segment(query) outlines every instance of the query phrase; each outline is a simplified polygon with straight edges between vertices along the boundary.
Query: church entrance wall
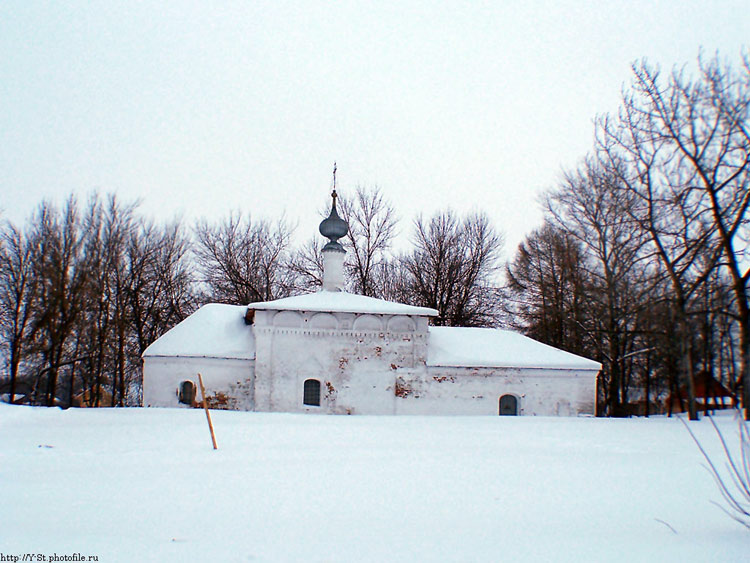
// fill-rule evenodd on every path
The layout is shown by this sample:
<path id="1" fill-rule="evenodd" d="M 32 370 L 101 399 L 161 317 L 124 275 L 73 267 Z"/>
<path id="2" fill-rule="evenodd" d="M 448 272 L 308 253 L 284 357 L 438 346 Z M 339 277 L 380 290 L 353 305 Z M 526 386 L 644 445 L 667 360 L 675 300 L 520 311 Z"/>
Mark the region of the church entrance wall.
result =
<path id="1" fill-rule="evenodd" d="M 399 370 L 425 369 L 427 320 L 395 315 L 275 311 L 256 311 L 254 322 L 256 349 L 256 409 L 261 411 L 308 412 L 339 414 L 394 414 L 396 396 L 394 390 L 396 374 Z M 320 405 L 311 404 L 305 391 L 313 379 L 320 382 Z"/>

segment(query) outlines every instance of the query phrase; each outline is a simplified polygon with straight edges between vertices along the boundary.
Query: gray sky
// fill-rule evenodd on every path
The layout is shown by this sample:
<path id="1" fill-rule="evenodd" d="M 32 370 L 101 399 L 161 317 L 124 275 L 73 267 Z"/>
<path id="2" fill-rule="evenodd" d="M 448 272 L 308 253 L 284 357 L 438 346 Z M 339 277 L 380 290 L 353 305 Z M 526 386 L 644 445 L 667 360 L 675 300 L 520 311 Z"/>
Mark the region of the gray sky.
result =
<path id="1" fill-rule="evenodd" d="M 558 181 L 562 168 L 571 168 L 592 148 L 594 116 L 617 110 L 622 85 L 630 79 L 630 63 L 644 57 L 666 69 L 695 60 L 701 46 L 709 55 L 717 50 L 734 62 L 750 36 L 748 1 L 512 2 L 210 2 L 162 0 L 158 2 L 7 1 L 0 3 L 0 207 L 4 217 L 21 223 L 44 197 L 58 203 L 70 192 L 115 191 L 124 200 L 143 198 L 142 211 L 155 218 L 216 219 L 238 209 L 272 219 L 283 213 L 296 224 L 298 241 L 315 234 L 319 208 L 329 190 L 333 160 L 337 160 L 340 191 L 344 197 L 358 184 L 379 186 L 398 208 L 404 239 L 416 212 L 430 213 L 449 206 L 459 211 L 484 210 L 507 235 L 506 255 L 510 257 L 521 238 L 541 221 L 536 194 Z"/>

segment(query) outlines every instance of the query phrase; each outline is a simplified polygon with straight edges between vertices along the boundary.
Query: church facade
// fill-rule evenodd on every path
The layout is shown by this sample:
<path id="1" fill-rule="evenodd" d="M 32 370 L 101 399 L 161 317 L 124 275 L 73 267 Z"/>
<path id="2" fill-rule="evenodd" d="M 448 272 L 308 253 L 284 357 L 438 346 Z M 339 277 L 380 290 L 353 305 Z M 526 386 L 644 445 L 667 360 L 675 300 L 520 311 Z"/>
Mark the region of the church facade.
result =
<path id="1" fill-rule="evenodd" d="M 212 407 L 269 412 L 299 412 L 341 414 L 507 415 L 550 415 L 573 416 L 594 413 L 597 377 L 601 364 L 548 346 L 513 332 L 496 329 L 441 327 L 429 326 L 437 311 L 343 292 L 344 249 L 337 241 L 347 233 L 347 224 L 337 216 L 334 193 L 331 215 L 321 223 L 320 232 L 329 239 L 323 250 L 324 276 L 322 291 L 244 306 L 207 304 L 153 343 L 143 354 L 143 405 L 164 407 L 193 406 L 200 397 L 196 395 L 197 373 L 201 373 L 206 389 L 207 403 Z"/>

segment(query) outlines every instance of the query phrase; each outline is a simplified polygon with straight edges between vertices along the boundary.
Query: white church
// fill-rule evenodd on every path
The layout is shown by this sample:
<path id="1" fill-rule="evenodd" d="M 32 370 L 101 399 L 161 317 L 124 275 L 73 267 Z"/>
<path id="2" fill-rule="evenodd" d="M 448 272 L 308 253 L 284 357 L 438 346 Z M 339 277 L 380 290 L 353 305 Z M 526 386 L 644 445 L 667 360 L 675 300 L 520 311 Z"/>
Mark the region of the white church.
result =
<path id="1" fill-rule="evenodd" d="M 194 406 L 201 397 L 196 392 L 200 372 L 206 388 L 206 402 L 210 407 L 251 411 L 341 414 L 502 415 L 547 415 L 570 416 L 594 414 L 599 363 L 550 347 L 514 332 L 497 329 L 429 326 L 437 311 L 343 292 L 345 250 L 337 240 L 347 235 L 348 225 L 337 213 L 335 188 L 330 216 L 320 224 L 320 233 L 329 240 L 323 249 L 324 271 L 322 288 L 319 292 L 241 306 L 208 303 L 151 344 L 143 353 L 143 406 L 164 407 Z"/>

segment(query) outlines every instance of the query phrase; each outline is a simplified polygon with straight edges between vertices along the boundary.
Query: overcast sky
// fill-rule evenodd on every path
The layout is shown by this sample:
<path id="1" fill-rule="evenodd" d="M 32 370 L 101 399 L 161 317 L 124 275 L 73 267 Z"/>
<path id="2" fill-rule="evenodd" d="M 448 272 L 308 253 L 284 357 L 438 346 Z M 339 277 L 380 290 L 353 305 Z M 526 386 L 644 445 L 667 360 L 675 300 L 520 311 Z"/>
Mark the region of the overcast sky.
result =
<path id="1" fill-rule="evenodd" d="M 451 206 L 459 212 L 483 209 L 506 234 L 508 258 L 522 237 L 541 222 L 537 196 L 592 149 L 594 116 L 617 110 L 622 86 L 629 81 L 631 62 L 644 57 L 664 68 L 694 62 L 701 47 L 710 54 L 717 50 L 734 61 L 750 40 L 750 16 L 747 0 L 590 2 L 285 2 L 99 1 L 95 2 L 6 0 L 0 4 L 0 208 L 4 217 L 21 223 L 45 197 L 57 203 L 73 191 L 85 198 L 93 189 L 116 192 L 123 200 L 142 199 L 142 211 L 158 219 L 220 218 L 237 209 L 272 219 L 282 214 L 297 225 L 298 241 L 316 233 L 317 213 L 330 187 L 333 161 L 338 161 L 340 194 L 345 197 L 357 185 L 379 185 L 400 213 L 402 236 L 407 238 L 412 217 Z"/>

